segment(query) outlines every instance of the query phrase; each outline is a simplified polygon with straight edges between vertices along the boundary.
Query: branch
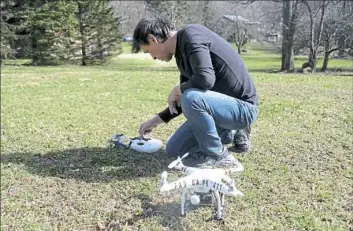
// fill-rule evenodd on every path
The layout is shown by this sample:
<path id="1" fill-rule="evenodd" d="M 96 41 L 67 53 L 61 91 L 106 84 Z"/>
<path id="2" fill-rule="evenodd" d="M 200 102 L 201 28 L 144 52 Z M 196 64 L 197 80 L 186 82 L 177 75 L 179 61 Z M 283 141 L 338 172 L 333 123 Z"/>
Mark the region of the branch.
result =
<path id="1" fill-rule="evenodd" d="M 303 3 L 306 5 L 309 12 L 310 20 L 310 43 L 311 48 L 314 48 L 315 44 L 314 46 L 314 24 L 312 12 L 311 7 L 310 7 L 308 2 L 305 0 L 303 0 Z"/>
<path id="2" fill-rule="evenodd" d="M 330 51 L 326 52 L 324 52 L 330 54 L 335 51 L 340 50 L 340 48 L 336 48 L 332 49 Z"/>
<path id="3" fill-rule="evenodd" d="M 316 46 L 315 50 L 316 49 L 318 48 L 321 40 L 321 38 L 323 27 L 324 18 L 325 14 L 325 10 L 328 5 L 326 1 L 325 3 L 325 0 L 323 0 L 321 11 L 321 14 L 319 26 L 319 33 L 317 37 Z"/>
<path id="4" fill-rule="evenodd" d="M 338 48 L 333 48 L 335 49 L 331 49 L 331 50 L 327 52 L 329 54 L 335 51 L 342 51 L 344 53 L 348 54 L 349 56 L 353 56 L 352 50 L 346 50 Z"/>

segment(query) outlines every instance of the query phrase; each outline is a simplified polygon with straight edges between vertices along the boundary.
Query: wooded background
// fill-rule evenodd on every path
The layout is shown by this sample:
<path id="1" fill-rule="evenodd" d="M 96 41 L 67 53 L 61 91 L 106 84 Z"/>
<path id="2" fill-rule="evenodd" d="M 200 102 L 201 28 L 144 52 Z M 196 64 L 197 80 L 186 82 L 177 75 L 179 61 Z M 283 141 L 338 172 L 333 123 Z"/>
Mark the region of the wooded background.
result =
<path id="1" fill-rule="evenodd" d="M 285 1 L 280 0 L 266 1 L 159 1 L 121 1 L 69 0 L 65 1 L 53 0 L 3 0 L 1 4 L 1 60 L 17 58 L 28 58 L 32 60 L 31 65 L 54 65 L 72 63 L 84 65 L 103 63 L 122 52 L 122 42 L 131 38 L 135 26 L 141 18 L 150 17 L 166 17 L 174 23 L 177 29 L 181 29 L 185 24 L 196 23 L 204 25 L 219 34 L 237 47 L 240 54 L 244 51 L 243 47 L 249 43 L 259 43 L 282 54 L 281 71 L 295 71 L 294 60 L 294 55 L 308 55 L 308 61 L 302 68 L 308 67 L 315 72 L 318 56 L 324 56 L 324 63 L 320 70 L 326 71 L 330 57 L 344 58 L 353 55 L 353 2 L 348 0 L 330 1 L 326 0 L 316 1 L 301 0 Z"/>

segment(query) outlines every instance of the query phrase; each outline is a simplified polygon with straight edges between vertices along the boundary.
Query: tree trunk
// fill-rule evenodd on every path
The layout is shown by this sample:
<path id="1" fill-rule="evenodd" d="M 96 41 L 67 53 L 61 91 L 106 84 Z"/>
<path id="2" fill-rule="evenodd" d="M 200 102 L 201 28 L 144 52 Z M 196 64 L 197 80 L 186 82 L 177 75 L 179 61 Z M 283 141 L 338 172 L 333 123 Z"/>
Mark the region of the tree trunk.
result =
<path id="1" fill-rule="evenodd" d="M 285 70 L 289 72 L 293 72 L 295 68 L 294 61 L 294 55 L 293 46 L 293 42 L 290 42 L 288 45 L 285 58 Z"/>
<path id="2" fill-rule="evenodd" d="M 208 25 L 210 18 L 209 13 L 210 15 L 210 9 L 209 4 L 210 4 L 209 0 L 205 0 L 207 1 L 204 1 L 203 12 L 203 25 L 206 27 L 210 26 Z"/>
<path id="3" fill-rule="evenodd" d="M 293 40 L 296 23 L 296 7 L 293 13 L 293 3 L 290 1 L 283 1 L 283 23 L 282 30 L 283 34 L 282 47 L 282 58 L 281 71 L 294 71 L 295 68 L 294 63 Z"/>
<path id="4" fill-rule="evenodd" d="M 345 41 L 346 43 L 345 35 L 342 34 L 339 39 L 338 44 L 340 49 L 338 55 L 338 56 L 342 57 L 344 54 L 344 52 L 343 52 L 345 48 Z"/>
<path id="5" fill-rule="evenodd" d="M 340 57 L 344 56 L 344 52 L 343 52 L 345 48 L 346 42 L 345 35 L 343 31 L 341 32 L 343 32 L 339 38 L 338 43 L 339 50 L 338 55 Z M 346 16 L 347 10 L 346 5 L 346 1 L 343 1 L 342 11 L 342 15 Z M 343 29 L 344 31 L 344 28 Z"/>
<path id="6" fill-rule="evenodd" d="M 313 73 L 314 71 L 315 73 L 316 63 L 316 54 L 317 52 L 311 47 L 310 49 L 309 58 L 308 62 L 310 67 Z"/>
<path id="7" fill-rule="evenodd" d="M 99 59 L 103 60 L 104 54 L 102 53 L 104 53 L 101 39 L 100 38 L 99 36 L 97 39 L 97 46 L 99 53 Z"/>
<path id="8" fill-rule="evenodd" d="M 322 72 L 325 72 L 327 68 L 328 64 L 329 57 L 330 53 L 329 52 L 330 48 L 330 44 L 331 36 L 327 35 L 327 33 L 325 33 L 326 36 L 325 37 L 326 39 L 324 40 L 325 46 L 325 53 L 323 65 L 321 69 Z"/>
<path id="9" fill-rule="evenodd" d="M 241 47 L 242 46 L 238 45 L 238 53 L 240 56 L 241 52 Z"/>
<path id="10" fill-rule="evenodd" d="M 87 65 L 86 59 L 87 61 L 86 46 L 86 39 L 84 31 L 83 18 L 82 20 L 83 12 L 83 5 L 82 7 L 81 3 L 78 3 L 79 28 L 81 37 L 81 43 L 82 61 L 82 65 L 85 66 Z"/>
<path id="11" fill-rule="evenodd" d="M 339 50 L 341 49 L 337 48 L 329 50 L 329 46 L 327 47 L 325 47 L 325 53 L 323 67 L 322 65 L 321 71 L 324 72 L 327 70 L 329 58 L 330 54 L 335 51 Z"/>
<path id="12" fill-rule="evenodd" d="M 324 60 L 323 65 L 321 69 L 322 72 L 325 72 L 327 70 L 329 57 L 330 54 L 327 52 L 325 52 Z"/>
<path id="13" fill-rule="evenodd" d="M 313 15 L 311 8 L 309 5 L 309 3 L 305 1 L 304 3 L 305 3 L 308 9 L 310 18 L 310 39 L 309 46 L 310 50 L 308 60 L 309 65 L 312 71 L 314 72 L 314 68 L 316 61 L 316 55 L 314 39 L 315 39 L 315 35 L 314 33 L 315 27 Z"/>

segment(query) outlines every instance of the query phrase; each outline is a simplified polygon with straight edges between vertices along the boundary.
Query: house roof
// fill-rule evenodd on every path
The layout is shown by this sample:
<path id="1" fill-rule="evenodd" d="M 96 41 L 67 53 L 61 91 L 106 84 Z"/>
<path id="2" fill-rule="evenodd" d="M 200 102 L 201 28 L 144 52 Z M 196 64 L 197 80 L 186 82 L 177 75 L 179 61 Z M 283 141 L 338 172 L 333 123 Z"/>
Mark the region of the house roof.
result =
<path id="1" fill-rule="evenodd" d="M 231 15 L 223 15 L 223 17 L 232 21 L 242 21 L 249 22 L 249 20 L 242 17 L 243 16 Z"/>
<path id="2" fill-rule="evenodd" d="M 241 16 L 235 15 L 223 15 L 223 18 L 225 18 L 229 20 L 234 22 L 239 21 L 243 22 L 247 24 L 262 24 L 259 22 L 253 22 Z"/>

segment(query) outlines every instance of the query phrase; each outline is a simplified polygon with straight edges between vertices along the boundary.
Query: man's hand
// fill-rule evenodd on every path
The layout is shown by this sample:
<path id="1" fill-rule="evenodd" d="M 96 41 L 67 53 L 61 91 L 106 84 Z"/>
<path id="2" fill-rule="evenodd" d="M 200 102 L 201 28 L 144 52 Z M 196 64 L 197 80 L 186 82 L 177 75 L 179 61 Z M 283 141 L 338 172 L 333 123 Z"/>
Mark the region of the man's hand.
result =
<path id="1" fill-rule="evenodd" d="M 159 125 L 159 124 L 163 122 L 163 121 L 157 114 L 156 116 L 149 120 L 141 124 L 139 131 L 140 136 L 144 138 L 150 134 L 152 130 L 153 129 Z"/>
<path id="2" fill-rule="evenodd" d="M 176 106 L 180 106 L 182 94 L 180 88 L 180 86 L 177 86 L 173 88 L 169 95 L 168 100 L 168 106 L 171 114 L 177 114 L 178 112 L 176 108 Z"/>

